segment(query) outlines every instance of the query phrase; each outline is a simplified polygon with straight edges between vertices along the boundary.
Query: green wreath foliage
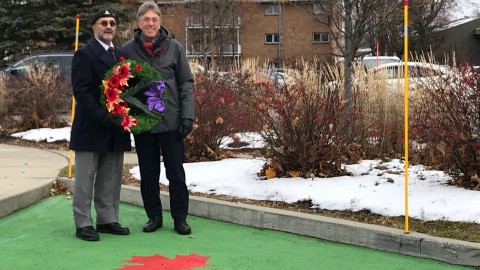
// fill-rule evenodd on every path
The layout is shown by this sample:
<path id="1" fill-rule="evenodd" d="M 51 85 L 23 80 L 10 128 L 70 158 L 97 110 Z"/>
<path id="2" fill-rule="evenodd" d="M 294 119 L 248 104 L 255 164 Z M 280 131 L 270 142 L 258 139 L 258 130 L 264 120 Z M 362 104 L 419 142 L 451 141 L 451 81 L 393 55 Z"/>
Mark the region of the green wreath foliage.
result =
<path id="1" fill-rule="evenodd" d="M 109 112 L 113 114 L 120 114 L 124 115 L 124 120 L 121 125 L 127 130 L 134 134 L 138 134 L 148 132 L 156 126 L 160 120 L 160 112 L 153 110 L 149 111 L 146 103 L 147 98 L 144 94 L 149 87 L 156 82 L 161 81 L 161 74 L 149 64 L 145 62 L 122 58 L 119 62 L 106 72 L 101 86 L 102 92 L 100 99 L 101 104 L 106 107 Z M 164 90 L 162 94 L 164 104 L 167 97 Z M 128 119 L 137 120 L 136 124 L 132 124 Z"/>

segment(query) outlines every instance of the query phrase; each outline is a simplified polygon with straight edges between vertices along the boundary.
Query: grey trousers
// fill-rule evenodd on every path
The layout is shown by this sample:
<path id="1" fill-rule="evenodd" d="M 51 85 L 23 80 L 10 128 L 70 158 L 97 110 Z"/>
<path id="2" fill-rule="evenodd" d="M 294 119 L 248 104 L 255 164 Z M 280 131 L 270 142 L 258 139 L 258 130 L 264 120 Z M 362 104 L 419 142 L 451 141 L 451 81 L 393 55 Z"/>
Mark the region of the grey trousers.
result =
<path id="1" fill-rule="evenodd" d="M 93 226 L 93 221 L 91 213 L 91 203 L 93 197 L 96 214 L 96 224 L 106 224 L 114 222 L 118 222 L 119 214 L 119 199 L 120 195 L 124 152 L 104 152 L 106 153 L 95 152 L 75 151 L 75 176 L 73 196 L 73 206 L 74 220 L 76 228 L 88 226 Z"/>

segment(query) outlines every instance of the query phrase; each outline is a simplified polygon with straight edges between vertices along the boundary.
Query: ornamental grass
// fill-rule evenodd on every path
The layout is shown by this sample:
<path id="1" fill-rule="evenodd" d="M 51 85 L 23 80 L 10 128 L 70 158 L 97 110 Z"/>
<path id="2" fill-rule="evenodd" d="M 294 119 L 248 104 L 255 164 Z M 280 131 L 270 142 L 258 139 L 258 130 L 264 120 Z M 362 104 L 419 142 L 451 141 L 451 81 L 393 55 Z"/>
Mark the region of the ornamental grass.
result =
<path id="1" fill-rule="evenodd" d="M 1 85 L 4 90 L 3 107 L 5 112 L 1 120 L 2 126 L 5 129 L 27 130 L 28 129 L 48 127 L 62 127 L 67 125 L 64 119 L 63 115 L 68 114 L 71 107 L 71 100 L 72 92 L 69 78 L 62 76 L 52 67 L 44 65 L 40 65 L 35 67 L 27 67 L 25 74 L 7 75 L 3 77 Z"/>

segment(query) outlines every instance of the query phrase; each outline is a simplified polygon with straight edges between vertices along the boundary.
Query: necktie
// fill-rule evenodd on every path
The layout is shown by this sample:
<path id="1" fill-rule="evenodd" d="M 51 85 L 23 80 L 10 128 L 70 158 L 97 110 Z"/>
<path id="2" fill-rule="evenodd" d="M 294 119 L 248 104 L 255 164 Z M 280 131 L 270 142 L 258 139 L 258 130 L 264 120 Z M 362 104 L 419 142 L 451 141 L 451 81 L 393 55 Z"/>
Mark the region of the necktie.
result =
<path id="1" fill-rule="evenodd" d="M 116 61 L 116 58 L 113 47 L 109 47 L 107 51 L 108 51 L 115 61 Z"/>
<path id="2" fill-rule="evenodd" d="M 153 46 L 152 42 L 147 41 L 146 40 L 143 44 L 146 50 L 150 57 L 152 55 L 153 51 Z"/>

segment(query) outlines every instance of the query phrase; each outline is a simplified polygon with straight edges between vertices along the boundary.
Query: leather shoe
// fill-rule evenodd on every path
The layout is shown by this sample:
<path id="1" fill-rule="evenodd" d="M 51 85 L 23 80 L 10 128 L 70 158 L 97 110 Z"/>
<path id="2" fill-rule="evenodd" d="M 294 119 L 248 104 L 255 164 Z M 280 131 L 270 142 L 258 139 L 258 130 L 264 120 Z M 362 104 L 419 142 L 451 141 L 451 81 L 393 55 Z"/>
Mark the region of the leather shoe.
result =
<path id="1" fill-rule="evenodd" d="M 174 228 L 178 233 L 179 234 L 186 235 L 191 233 L 191 228 L 186 221 L 187 220 L 175 220 L 174 223 Z"/>
<path id="2" fill-rule="evenodd" d="M 97 232 L 93 227 L 94 226 L 87 226 L 85 227 L 77 228 L 76 231 L 76 237 L 78 237 L 83 240 L 90 241 L 95 241 L 99 240 L 99 236 Z"/>
<path id="3" fill-rule="evenodd" d="M 129 230 L 128 227 L 124 227 L 119 224 L 120 223 L 114 222 L 113 223 L 105 224 L 97 224 L 97 231 L 101 233 L 108 233 L 116 235 L 127 235 L 129 234 Z"/>
<path id="4" fill-rule="evenodd" d="M 162 227 L 163 225 L 163 220 L 162 216 L 153 216 L 155 217 L 150 217 L 146 224 L 144 225 L 143 230 L 145 232 L 153 232 Z"/>

